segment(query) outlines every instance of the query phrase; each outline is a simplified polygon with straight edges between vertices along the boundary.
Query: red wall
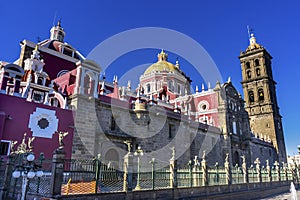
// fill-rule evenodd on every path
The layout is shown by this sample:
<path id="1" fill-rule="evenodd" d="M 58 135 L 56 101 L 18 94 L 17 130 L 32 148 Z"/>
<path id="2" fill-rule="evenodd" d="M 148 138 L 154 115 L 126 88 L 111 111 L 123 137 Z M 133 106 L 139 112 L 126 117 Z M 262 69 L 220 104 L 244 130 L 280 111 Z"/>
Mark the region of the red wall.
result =
<path id="1" fill-rule="evenodd" d="M 42 104 L 37 103 L 29 102 L 24 99 L 19 97 L 11 96 L 0 94 L 0 111 L 2 119 L 5 113 L 5 119 L 0 121 L 0 140 L 14 140 L 18 141 L 17 147 L 22 141 L 24 132 L 27 132 L 27 137 L 32 136 L 32 132 L 28 126 L 30 115 L 35 111 L 37 107 L 56 111 L 56 116 L 58 119 L 58 131 L 69 132 L 69 133 L 64 139 L 65 149 L 67 158 L 71 158 L 72 146 L 73 135 L 74 129 L 73 111 L 49 106 Z M 52 134 L 52 138 L 46 138 L 36 137 L 32 144 L 34 148 L 33 151 L 37 157 L 42 151 L 44 153 L 46 158 L 51 158 L 54 150 L 59 147 L 58 137 L 58 133 Z M 10 116 L 9 118 L 6 116 Z"/>

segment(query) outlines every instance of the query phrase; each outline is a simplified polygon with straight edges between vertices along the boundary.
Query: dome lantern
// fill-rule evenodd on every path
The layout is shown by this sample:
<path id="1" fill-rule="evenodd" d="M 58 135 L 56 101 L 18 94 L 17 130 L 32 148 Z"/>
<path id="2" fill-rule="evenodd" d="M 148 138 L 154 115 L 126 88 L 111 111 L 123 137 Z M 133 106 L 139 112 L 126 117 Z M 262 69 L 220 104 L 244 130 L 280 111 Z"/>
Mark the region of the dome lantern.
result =
<path id="1" fill-rule="evenodd" d="M 50 31 L 51 35 L 50 33 L 50 39 L 53 40 L 57 40 L 61 42 L 65 41 L 64 40 L 65 32 L 63 28 L 61 26 L 61 21 L 59 20 L 56 26 L 53 26 Z"/>

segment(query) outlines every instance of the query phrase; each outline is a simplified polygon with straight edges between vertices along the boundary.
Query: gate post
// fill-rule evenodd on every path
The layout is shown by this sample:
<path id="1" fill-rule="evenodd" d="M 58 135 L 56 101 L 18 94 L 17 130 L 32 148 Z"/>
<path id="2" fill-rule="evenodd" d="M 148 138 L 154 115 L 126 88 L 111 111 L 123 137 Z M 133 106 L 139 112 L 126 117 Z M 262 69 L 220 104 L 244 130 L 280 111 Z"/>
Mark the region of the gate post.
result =
<path id="1" fill-rule="evenodd" d="M 123 187 L 123 191 L 132 191 L 132 187 L 133 165 L 133 156 L 131 152 L 129 151 L 124 157 L 124 174 Z"/>
<path id="2" fill-rule="evenodd" d="M 280 168 L 278 161 L 275 161 L 274 163 L 277 176 L 277 181 L 279 181 L 280 183 L 281 179 Z"/>
<path id="3" fill-rule="evenodd" d="M 249 180 L 247 167 L 246 163 L 245 156 L 242 156 L 242 169 L 243 173 L 244 183 L 249 183 Z"/>
<path id="4" fill-rule="evenodd" d="M 200 186 L 199 179 L 200 179 L 199 172 L 199 168 L 200 164 L 198 160 L 198 156 L 195 156 L 194 158 L 193 173 L 193 186 L 198 187 L 196 186 Z"/>
<path id="5" fill-rule="evenodd" d="M 259 158 L 255 158 L 257 159 L 254 161 L 254 164 L 256 164 L 257 178 L 258 182 L 261 183 L 262 181 L 261 171 L 260 162 Z"/>
<path id="6" fill-rule="evenodd" d="M 0 189 L 0 199 L 7 199 L 9 191 L 9 189 L 12 177 L 13 167 L 14 164 L 13 161 L 14 154 L 10 154 L 8 157 L 8 159 L 6 163 L 6 167 L 4 177 L 4 181 L 3 185 Z"/>
<path id="7" fill-rule="evenodd" d="M 54 151 L 52 161 L 52 165 L 50 185 L 50 193 L 51 197 L 53 197 L 61 195 L 61 189 L 63 178 L 64 166 L 65 152 L 63 148 L 59 148 Z"/>
<path id="8" fill-rule="evenodd" d="M 229 185 L 231 184 L 232 178 L 231 173 L 231 169 L 229 161 L 229 153 L 226 153 L 226 156 L 224 165 L 226 173 L 226 184 Z"/>
<path id="9" fill-rule="evenodd" d="M 205 152 L 204 150 L 201 163 L 202 174 L 203 172 L 202 186 L 207 186 L 208 184 L 208 179 L 207 166 L 207 162 L 205 158 L 206 157 Z"/>
<path id="10" fill-rule="evenodd" d="M 173 188 L 177 188 L 177 160 L 173 159 L 171 159 L 170 162 L 170 187 Z"/>

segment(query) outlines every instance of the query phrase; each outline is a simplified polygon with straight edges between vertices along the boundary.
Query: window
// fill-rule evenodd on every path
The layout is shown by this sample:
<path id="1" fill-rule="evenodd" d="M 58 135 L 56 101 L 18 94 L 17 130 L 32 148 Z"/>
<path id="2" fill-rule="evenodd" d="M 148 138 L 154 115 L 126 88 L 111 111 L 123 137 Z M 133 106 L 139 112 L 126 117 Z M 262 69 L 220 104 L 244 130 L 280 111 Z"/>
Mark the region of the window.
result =
<path id="1" fill-rule="evenodd" d="M 175 137 L 177 129 L 176 128 L 176 124 L 172 123 L 169 123 L 168 126 L 169 139 L 173 139 Z"/>
<path id="2" fill-rule="evenodd" d="M 173 125 L 171 124 L 170 123 L 168 129 L 169 127 L 169 137 L 170 139 L 173 138 L 173 132 L 172 134 Z"/>
<path id="3" fill-rule="evenodd" d="M 43 78 L 41 77 L 39 77 L 37 82 L 39 85 L 43 85 Z"/>
<path id="4" fill-rule="evenodd" d="M 250 62 L 246 62 L 246 68 L 249 69 L 250 69 Z"/>
<path id="5" fill-rule="evenodd" d="M 111 130 L 115 130 L 116 128 L 116 124 L 115 120 L 113 116 L 111 116 L 111 121 L 110 128 Z"/>
<path id="6" fill-rule="evenodd" d="M 256 75 L 259 76 L 261 75 L 260 70 L 260 68 L 256 68 Z"/>
<path id="7" fill-rule="evenodd" d="M 251 71 L 249 70 L 248 69 L 247 74 L 248 79 L 252 78 L 251 77 Z"/>
<path id="8" fill-rule="evenodd" d="M 150 93 L 151 88 L 150 84 L 147 84 L 147 93 Z"/>
<path id="9" fill-rule="evenodd" d="M 237 134 L 237 130 L 236 123 L 235 121 L 232 122 L 233 134 Z"/>
<path id="10" fill-rule="evenodd" d="M 39 103 L 43 102 L 44 98 L 44 93 L 40 91 L 33 91 L 33 101 Z"/>
<path id="11" fill-rule="evenodd" d="M 253 103 L 255 99 L 254 100 L 254 95 L 253 91 L 249 91 L 248 94 L 249 98 L 249 102 L 252 103 Z"/>
<path id="12" fill-rule="evenodd" d="M 207 111 L 209 108 L 209 103 L 207 101 L 203 100 L 199 102 L 198 107 L 198 111 L 203 112 Z"/>
<path id="13" fill-rule="evenodd" d="M 259 66 L 259 60 L 257 58 L 255 61 L 255 66 Z"/>
<path id="14" fill-rule="evenodd" d="M 177 90 L 178 94 L 181 94 L 181 88 L 179 84 L 177 87 Z"/>
<path id="15" fill-rule="evenodd" d="M 0 146 L 0 150 L 1 154 L 0 155 L 8 155 L 10 152 L 10 148 L 9 150 L 10 146 L 10 141 L 8 141 L 2 140 Z"/>
<path id="16" fill-rule="evenodd" d="M 258 95 L 259 101 L 264 101 L 264 94 L 263 89 L 259 89 L 258 91 Z"/>

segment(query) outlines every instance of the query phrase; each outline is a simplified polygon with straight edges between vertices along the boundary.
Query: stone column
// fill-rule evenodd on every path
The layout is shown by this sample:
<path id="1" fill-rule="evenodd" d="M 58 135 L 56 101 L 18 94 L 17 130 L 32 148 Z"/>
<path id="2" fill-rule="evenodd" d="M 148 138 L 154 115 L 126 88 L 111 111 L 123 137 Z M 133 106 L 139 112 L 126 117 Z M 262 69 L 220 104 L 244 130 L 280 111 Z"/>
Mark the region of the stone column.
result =
<path id="1" fill-rule="evenodd" d="M 57 196 L 61 195 L 61 189 L 63 178 L 64 167 L 65 153 L 64 149 L 58 149 L 54 151 L 52 161 L 52 174 L 50 182 L 50 193 L 51 197 L 55 198 Z"/>
<path id="2" fill-rule="evenodd" d="M 193 186 L 200 186 L 199 177 L 200 179 L 199 174 L 199 166 L 200 164 L 197 158 L 197 156 L 195 156 L 194 160 L 193 171 L 192 169 L 193 177 Z"/>
<path id="3" fill-rule="evenodd" d="M 155 158 L 152 158 L 151 162 L 150 160 L 150 164 L 152 165 L 151 171 L 152 177 L 151 176 L 152 182 L 152 190 L 156 189 L 155 188 Z"/>
<path id="4" fill-rule="evenodd" d="M 202 157 L 201 165 L 202 173 L 203 173 L 202 186 L 207 186 L 208 184 L 208 180 L 207 165 L 207 161 L 205 160 L 205 156 Z"/>
<path id="5" fill-rule="evenodd" d="M 123 187 L 123 191 L 132 191 L 133 187 L 132 189 L 133 170 L 133 156 L 131 152 L 128 152 L 124 157 L 124 178 Z"/>
<path id="6" fill-rule="evenodd" d="M 173 188 L 177 188 L 177 160 L 173 159 L 171 159 L 170 162 L 170 187 Z"/>
<path id="7" fill-rule="evenodd" d="M 281 181 L 281 177 L 279 164 L 276 160 L 275 163 L 274 163 L 277 176 L 277 181 Z"/>
<path id="8" fill-rule="evenodd" d="M 254 162 L 254 164 L 256 164 L 257 179 L 257 182 L 261 183 L 262 181 L 261 170 L 260 161 L 258 157 Z"/>
<path id="9" fill-rule="evenodd" d="M 243 175 L 244 183 L 249 183 L 249 180 L 247 167 L 246 163 L 245 156 L 242 156 L 242 167 Z"/>
<path id="10" fill-rule="evenodd" d="M 229 185 L 232 183 L 231 169 L 230 166 L 229 159 L 229 155 L 230 154 L 226 153 L 225 163 L 224 164 L 226 175 L 226 184 Z"/>

